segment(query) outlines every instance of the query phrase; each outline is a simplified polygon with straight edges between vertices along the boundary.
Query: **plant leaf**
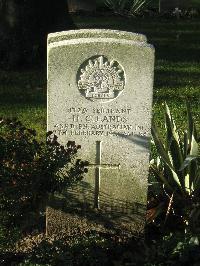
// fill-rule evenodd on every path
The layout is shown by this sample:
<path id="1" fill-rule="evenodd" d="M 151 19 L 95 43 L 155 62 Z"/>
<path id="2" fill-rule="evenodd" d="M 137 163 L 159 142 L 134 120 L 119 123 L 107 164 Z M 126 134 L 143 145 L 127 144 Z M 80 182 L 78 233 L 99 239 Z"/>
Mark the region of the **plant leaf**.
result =
<path id="1" fill-rule="evenodd" d="M 152 124 L 152 130 L 151 130 L 155 145 L 159 154 L 166 164 L 168 164 L 172 169 L 172 166 L 170 160 L 163 144 L 161 140 L 161 137 L 158 132 L 157 128 L 153 122 Z"/>
<path id="2" fill-rule="evenodd" d="M 200 183 L 200 167 L 197 168 L 199 169 L 197 169 L 195 178 L 194 183 L 194 194 L 198 194 L 197 195 L 199 198 Z M 199 162 L 198 165 L 200 164 Z"/>
<path id="3" fill-rule="evenodd" d="M 163 184 L 173 193 L 174 189 L 173 188 L 163 174 L 157 167 L 155 164 L 154 165 L 150 165 L 150 171 L 152 171 L 152 173 L 157 180 Z"/>
<path id="4" fill-rule="evenodd" d="M 189 195 L 191 193 L 190 186 L 191 188 L 190 181 L 190 176 L 188 173 L 185 177 L 185 187 L 186 193 L 187 191 Z"/>
<path id="5" fill-rule="evenodd" d="M 190 155 L 193 156 L 197 156 L 199 151 L 199 147 L 197 141 L 195 139 L 194 135 L 192 134 L 191 140 L 191 144 Z"/>
<path id="6" fill-rule="evenodd" d="M 189 102 L 186 102 L 187 112 L 188 129 L 188 133 L 189 145 L 191 145 L 192 136 L 193 132 L 193 126 L 194 122 L 193 124 L 193 119 L 190 109 L 191 109 L 190 106 Z"/>
<path id="7" fill-rule="evenodd" d="M 188 133 L 186 130 L 184 133 L 184 158 L 186 158 L 188 154 L 189 142 Z"/>
<path id="8" fill-rule="evenodd" d="M 180 169 L 178 170 L 181 171 L 187 167 L 189 166 L 192 161 L 197 159 L 199 157 L 196 156 L 191 155 L 187 156 L 182 165 Z"/>
<path id="9" fill-rule="evenodd" d="M 172 118 L 169 108 L 167 104 L 165 104 L 166 109 L 165 118 L 167 136 L 167 140 L 166 138 L 168 152 L 171 163 L 172 166 L 173 164 L 172 170 L 177 173 L 173 175 L 176 179 L 176 183 L 177 181 L 177 176 L 179 180 L 178 184 L 179 182 L 184 189 L 184 174 L 181 172 L 179 170 L 183 162 L 183 152 L 180 143 L 181 143 L 180 140 L 177 130 L 176 132 L 176 127 L 175 123 Z"/>

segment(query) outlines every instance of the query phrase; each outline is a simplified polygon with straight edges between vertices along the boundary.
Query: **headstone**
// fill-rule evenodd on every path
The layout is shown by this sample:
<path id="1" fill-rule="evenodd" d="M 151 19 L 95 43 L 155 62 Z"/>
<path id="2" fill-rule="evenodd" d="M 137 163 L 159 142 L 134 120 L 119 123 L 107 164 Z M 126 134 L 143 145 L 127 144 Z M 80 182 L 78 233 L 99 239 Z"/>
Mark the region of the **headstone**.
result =
<path id="1" fill-rule="evenodd" d="M 146 213 L 149 158 L 149 143 L 151 124 L 152 96 L 154 61 L 154 48 L 146 42 L 146 37 L 139 34 L 119 31 L 105 30 L 79 30 L 50 34 L 48 38 L 48 129 L 56 134 L 60 143 L 66 144 L 68 140 L 72 140 L 81 145 L 80 158 L 89 161 L 88 174 L 77 186 L 68 189 L 61 195 L 57 195 L 50 201 L 47 210 L 47 235 L 64 233 L 71 234 L 93 230 L 128 234 L 138 234 L 143 233 Z"/>

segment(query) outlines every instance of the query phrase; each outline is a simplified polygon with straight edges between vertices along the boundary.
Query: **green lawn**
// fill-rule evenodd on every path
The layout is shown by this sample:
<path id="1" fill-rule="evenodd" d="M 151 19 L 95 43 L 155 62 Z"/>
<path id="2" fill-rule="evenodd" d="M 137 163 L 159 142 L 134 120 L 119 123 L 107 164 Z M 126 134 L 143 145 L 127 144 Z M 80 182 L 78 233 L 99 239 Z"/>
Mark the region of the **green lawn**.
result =
<path id="1" fill-rule="evenodd" d="M 142 33 L 147 35 L 149 42 L 155 46 L 156 54 L 154 92 L 154 103 L 153 112 L 160 128 L 164 128 L 163 117 L 163 102 L 167 101 L 177 121 L 178 127 L 184 129 L 186 122 L 185 100 L 187 99 L 191 104 L 193 113 L 199 129 L 200 110 L 199 106 L 200 100 L 200 27 L 200 20 L 182 20 L 148 19 L 136 18 L 128 19 L 120 17 L 103 16 L 95 18 L 86 16 L 84 17 L 75 16 L 74 20 L 78 28 L 107 28 L 124 30 Z M 0 71 L 0 116 L 12 116 L 17 117 L 24 122 L 26 126 L 32 127 L 38 130 L 40 140 L 44 139 L 46 127 L 46 70 L 35 70 L 19 72 L 12 72 Z"/>

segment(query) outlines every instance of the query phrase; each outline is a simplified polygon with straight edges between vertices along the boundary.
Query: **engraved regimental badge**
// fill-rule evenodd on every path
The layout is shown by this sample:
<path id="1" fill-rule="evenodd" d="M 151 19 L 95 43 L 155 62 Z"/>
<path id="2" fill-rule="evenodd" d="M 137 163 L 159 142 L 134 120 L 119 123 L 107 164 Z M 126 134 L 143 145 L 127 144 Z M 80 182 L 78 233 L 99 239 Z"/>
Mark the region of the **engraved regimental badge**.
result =
<path id="1" fill-rule="evenodd" d="M 98 57 L 89 59 L 81 65 L 77 78 L 78 80 L 78 87 L 80 91 L 83 96 L 90 100 L 94 100 L 107 101 L 115 98 L 123 91 L 125 83 L 125 78 L 124 71 L 118 62 L 114 60 L 110 62 L 105 57 L 102 56 Z"/>

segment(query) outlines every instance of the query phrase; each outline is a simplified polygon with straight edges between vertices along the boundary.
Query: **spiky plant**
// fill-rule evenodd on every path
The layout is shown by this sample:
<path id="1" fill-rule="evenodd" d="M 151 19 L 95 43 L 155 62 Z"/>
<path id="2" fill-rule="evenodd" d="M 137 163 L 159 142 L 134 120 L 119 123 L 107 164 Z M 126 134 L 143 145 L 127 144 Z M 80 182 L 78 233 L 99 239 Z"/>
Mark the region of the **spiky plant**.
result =
<path id="1" fill-rule="evenodd" d="M 165 127 L 166 131 L 165 140 L 163 140 L 157 128 L 153 118 L 152 133 L 153 140 L 158 154 L 156 159 L 151 161 L 150 166 L 150 171 L 157 181 L 160 189 L 154 195 L 156 194 L 158 204 L 155 206 L 154 210 L 149 217 L 153 220 L 161 214 L 165 213 L 165 223 L 170 215 L 173 215 L 181 219 L 183 224 L 192 226 L 196 222 L 193 218 L 197 219 L 196 213 L 200 213 L 200 164 L 199 149 L 197 131 L 191 113 L 189 104 L 187 104 L 187 111 L 188 127 L 185 131 L 182 140 L 179 133 L 177 130 L 175 122 L 167 104 L 165 106 Z M 198 220 L 200 217 L 198 214 Z"/>

